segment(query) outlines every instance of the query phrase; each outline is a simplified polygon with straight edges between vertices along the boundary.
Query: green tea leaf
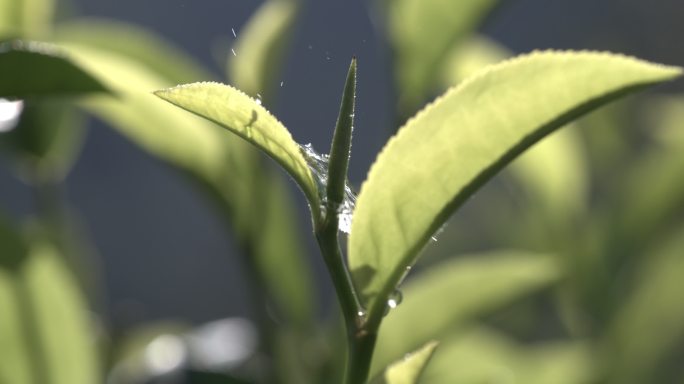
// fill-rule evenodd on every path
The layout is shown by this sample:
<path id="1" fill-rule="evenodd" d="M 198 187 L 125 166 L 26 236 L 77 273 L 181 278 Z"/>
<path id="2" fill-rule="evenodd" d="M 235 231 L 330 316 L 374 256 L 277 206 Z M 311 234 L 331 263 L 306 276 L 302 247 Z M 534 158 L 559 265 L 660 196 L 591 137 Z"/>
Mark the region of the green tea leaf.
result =
<path id="1" fill-rule="evenodd" d="M 544 136 L 575 118 L 603 104 L 648 85 L 668 80 L 680 75 L 680 69 L 653 64 L 622 56 L 603 53 L 539 52 L 502 63 L 482 72 L 449 91 L 410 120 L 385 147 L 372 167 L 359 195 L 349 240 L 349 263 L 372 320 L 377 321 L 385 309 L 387 299 L 423 247 L 454 211 L 485 182 L 519 154 Z"/>
<path id="2" fill-rule="evenodd" d="M 173 104 L 216 123 L 224 127 L 254 145 L 272 158 L 288 172 L 298 184 L 306 196 L 310 204 L 314 220 L 318 220 L 320 207 L 319 193 L 305 157 L 287 129 L 269 112 L 253 99 L 240 91 L 227 85 L 216 83 L 192 83 L 154 92 L 157 96 Z"/>
<path id="3" fill-rule="evenodd" d="M 406 355 L 400 360 L 387 367 L 379 379 L 374 381 L 380 384 L 416 384 L 428 363 L 439 343 L 432 340 L 426 344 L 415 352 Z"/>
<path id="4" fill-rule="evenodd" d="M 475 35 L 465 40 L 451 49 L 445 58 L 442 68 L 442 81 L 447 87 L 455 85 L 466 79 L 486 67 L 508 59 L 512 55 L 507 49 L 494 41 L 484 36 Z"/>
<path id="5" fill-rule="evenodd" d="M 204 80 L 214 78 L 209 72 L 202 68 L 178 49 L 163 39 L 136 25 L 104 19 L 86 19 L 80 18 L 76 21 L 72 21 L 58 25 L 55 32 L 56 40 L 92 47 L 96 47 L 101 50 L 127 57 L 135 60 L 137 64 L 141 65 L 174 84 Z"/>
<path id="6" fill-rule="evenodd" d="M 54 248 L 39 239 L 27 245 L 18 233 L 5 223 L 0 223 L 0 291 L 0 347 L 4 357 L 0 365 L 0 381 L 19 384 L 88 384 L 100 381 L 97 354 L 84 300 L 73 278 Z"/>
<path id="7" fill-rule="evenodd" d="M 86 71 L 77 65 L 61 50 L 56 46 L 44 43 L 13 41 L 0 44 L 0 73 L 11 74 L 0 77 L 0 97 L 21 99 L 38 96 L 75 95 L 86 93 L 107 92 L 106 88 Z"/>
<path id="8" fill-rule="evenodd" d="M 589 343 L 578 341 L 550 341 L 529 345 L 519 344 L 501 334 L 485 328 L 475 328 L 451 336 L 442 341 L 421 379 L 421 383 L 429 384 L 436 383 L 462 384 L 483 383 L 568 384 L 584 384 L 595 381 L 597 358 Z"/>
<path id="9" fill-rule="evenodd" d="M 208 121 L 189 114 L 155 97 L 150 91 L 174 85 L 178 77 L 194 76 L 180 73 L 171 79 L 159 75 L 153 62 L 125 54 L 125 50 L 118 52 L 76 43 L 64 43 L 80 64 L 88 68 L 100 79 L 117 91 L 117 97 L 92 97 L 83 103 L 86 108 L 109 123 L 122 134 L 145 150 L 186 173 L 216 203 L 221 214 L 231 222 L 241 245 L 252 250 L 269 290 L 278 301 L 277 306 L 285 311 L 287 317 L 297 322 L 309 322 L 314 311 L 310 278 L 293 220 L 285 186 L 272 172 L 260 166 L 256 151 L 239 138 L 229 135 Z M 173 62 L 172 58 L 180 53 L 165 58 L 163 53 L 171 47 L 156 51 L 154 45 L 146 48 L 163 63 Z M 139 41 L 154 41 L 155 37 L 143 37 Z M 202 69 L 197 68 L 191 73 L 202 73 Z"/>
<path id="10" fill-rule="evenodd" d="M 576 217 L 585 211 L 589 189 L 588 170 L 579 132 L 572 127 L 566 127 L 572 129 L 564 129 L 545 138 L 514 161 L 510 166 L 511 173 L 521 184 L 523 188 L 540 211 L 559 224 L 568 222 L 571 218 Z"/>
<path id="11" fill-rule="evenodd" d="M 41 101 L 36 100 L 26 102 L 17 126 L 13 129 L 0 135 L 0 147 L 11 154 L 17 166 L 17 171 L 27 182 L 50 181 L 62 180 L 67 174 L 74 162 L 81 148 L 85 133 L 84 119 L 73 107 L 63 102 L 49 100 Z"/>
<path id="12" fill-rule="evenodd" d="M 49 30 L 51 26 L 56 4 L 54 0 L 0 0 L 0 40 L 7 38 L 39 38 L 44 37 Z"/>
<path id="13" fill-rule="evenodd" d="M 271 100 L 272 92 L 275 87 L 278 68 L 282 68 L 282 60 L 285 48 L 289 39 L 301 6 L 299 1 L 293 0 L 271 0 L 263 3 L 239 34 L 233 49 L 235 53 L 229 60 L 228 76 L 239 89 L 252 96 L 262 95 L 265 100 Z"/>
<path id="14" fill-rule="evenodd" d="M 493 0 L 387 0 L 387 25 L 389 38 L 396 55 L 396 75 L 400 96 L 400 108 L 410 113 L 418 107 L 435 85 L 439 71 L 448 52 L 477 27 L 481 21 L 499 1 Z"/>
<path id="15" fill-rule="evenodd" d="M 514 251 L 501 251 L 490 253 L 456 258 L 436 265 L 424 271 L 401 288 L 403 299 L 400 305 L 390 311 L 383 320 L 375 349 L 372 372 L 429 340 L 440 340 L 443 335 L 454 329 L 462 328 L 470 322 L 501 307 L 549 285 L 557 280 L 559 276 L 558 268 L 548 256 Z"/>
<path id="16" fill-rule="evenodd" d="M 629 294 L 626 302 L 616 315 L 608 336 L 612 366 L 610 382 L 630 384 L 650 382 L 662 382 L 658 375 L 659 369 L 667 360 L 667 355 L 674 356 L 678 348 L 684 340 L 684 308 L 681 304 L 681 282 L 684 277 L 684 258 L 681 253 L 684 248 L 684 232 L 680 228 L 666 241 L 648 254 L 640 271 L 633 292 Z"/>

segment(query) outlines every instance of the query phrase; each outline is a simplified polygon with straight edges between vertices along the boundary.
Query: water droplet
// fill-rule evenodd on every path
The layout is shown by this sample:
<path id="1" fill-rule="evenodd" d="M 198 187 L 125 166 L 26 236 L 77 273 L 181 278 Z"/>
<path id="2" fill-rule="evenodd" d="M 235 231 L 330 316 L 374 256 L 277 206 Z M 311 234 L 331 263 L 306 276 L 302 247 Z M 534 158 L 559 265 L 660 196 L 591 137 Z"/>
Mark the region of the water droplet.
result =
<path id="1" fill-rule="evenodd" d="M 308 164 L 318 188 L 322 214 L 325 216 L 327 207 L 327 197 L 326 193 L 329 156 L 325 154 L 320 154 L 315 151 L 311 143 L 299 146 Z M 351 227 L 356 200 L 356 195 L 349 185 L 346 183 L 344 200 L 337 208 L 339 230 L 347 234 L 351 233 Z"/>
<path id="2" fill-rule="evenodd" d="M 396 308 L 399 304 L 401 304 L 403 297 L 402 293 L 398 290 L 394 290 L 390 296 L 389 297 L 387 302 L 388 308 L 392 309 Z"/>
<path id="3" fill-rule="evenodd" d="M 20 115 L 23 110 L 24 105 L 23 101 L 12 101 L 0 98 L 0 132 L 6 132 L 14 129 L 19 120 Z"/>
<path id="4" fill-rule="evenodd" d="M 313 48 L 313 47 L 310 43 L 308 46 L 308 50 L 312 50 Z"/>
<path id="5" fill-rule="evenodd" d="M 436 242 L 438 241 L 438 237 L 443 233 L 446 227 L 446 223 L 445 223 L 431 236 L 431 240 L 434 242 Z"/>
<path id="6" fill-rule="evenodd" d="M 232 48 L 231 47 L 231 51 L 234 56 L 237 56 L 236 51 Z"/>
<path id="7" fill-rule="evenodd" d="M 366 316 L 366 312 L 362 310 L 360 311 L 358 311 L 357 314 L 358 317 L 362 318 Z"/>
<path id="8" fill-rule="evenodd" d="M 280 83 L 280 87 L 283 87 L 284 83 L 284 81 L 281 81 Z"/>
<path id="9" fill-rule="evenodd" d="M 236 32 L 234 28 L 231 28 L 231 31 L 233 35 L 235 38 L 237 37 Z"/>

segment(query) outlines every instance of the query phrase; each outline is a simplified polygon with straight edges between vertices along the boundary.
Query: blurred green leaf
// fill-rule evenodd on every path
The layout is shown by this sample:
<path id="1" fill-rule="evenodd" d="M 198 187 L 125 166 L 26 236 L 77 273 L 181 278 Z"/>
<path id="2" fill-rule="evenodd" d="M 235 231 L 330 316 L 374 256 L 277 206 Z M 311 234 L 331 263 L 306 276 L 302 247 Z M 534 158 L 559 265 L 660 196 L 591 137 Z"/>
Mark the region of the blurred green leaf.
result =
<path id="1" fill-rule="evenodd" d="M 283 182 L 279 179 L 274 180 L 272 172 L 260 167 L 254 150 L 241 140 L 226 134 L 211 123 L 174 107 L 152 95 L 150 91 L 173 85 L 179 78 L 193 76 L 180 74 L 171 79 L 159 76 L 152 61 L 138 61 L 136 57 L 77 43 L 64 43 L 82 64 L 92 69 L 93 73 L 117 91 L 117 98 L 103 97 L 91 98 L 84 103 L 85 107 L 109 123 L 121 133 L 142 148 L 188 174 L 215 201 L 224 217 L 230 218 L 240 241 L 249 246 L 269 285 L 269 290 L 277 299 L 286 300 L 277 304 L 290 319 L 297 321 L 310 320 L 313 313 L 313 303 L 310 279 L 295 227 L 291 224 L 295 218 L 290 211 Z M 182 55 L 176 51 L 171 57 L 164 57 L 164 51 L 173 50 L 170 46 L 156 52 L 157 44 L 146 48 L 162 64 L 173 63 L 172 57 Z M 138 41 L 154 41 L 155 37 L 143 37 Z M 105 31 L 100 31 L 101 39 L 106 39 Z M 191 73 L 203 73 L 199 67 Z"/>
<path id="2" fill-rule="evenodd" d="M 583 342 L 571 341 L 546 342 L 529 345 L 518 344 L 500 334 L 485 328 L 475 328 L 464 333 L 456 334 L 441 342 L 440 347 L 436 352 L 422 377 L 421 383 L 429 384 L 434 383 L 466 384 L 481 383 L 541 384 L 584 384 L 593 382 L 597 362 L 590 346 Z"/>
<path id="3" fill-rule="evenodd" d="M 637 281 L 626 302 L 616 315 L 610 332 L 607 355 L 613 364 L 610 375 L 611 383 L 632 384 L 651 382 L 671 382 L 658 375 L 666 374 L 666 370 L 659 372 L 668 355 L 675 352 L 684 342 L 684 309 L 681 298 L 681 282 L 684 277 L 684 231 L 678 230 L 668 240 L 654 249 L 643 262 Z"/>
<path id="4" fill-rule="evenodd" d="M 483 68 L 500 62 L 510 57 L 511 53 L 504 47 L 484 36 L 480 35 L 473 35 L 451 49 L 445 59 L 442 67 L 443 75 L 443 82 L 447 87 L 455 85 L 475 74 Z"/>
<path id="5" fill-rule="evenodd" d="M 543 139 L 539 143 L 523 154 L 511 164 L 511 174 L 519 181 L 535 207 L 558 225 L 569 222 L 570 218 L 577 217 L 585 211 L 589 192 L 588 168 L 583 151 L 581 137 L 573 125 L 566 128 Z"/>
<path id="6" fill-rule="evenodd" d="M 0 292 L 0 348 L 4 356 L 0 365 L 0 381 L 15 384 L 88 384 L 99 382 L 98 361 L 94 337 L 83 298 L 73 278 L 54 248 L 46 242 L 36 238 L 26 245 L 18 232 L 3 222 L 0 226 Z"/>
<path id="7" fill-rule="evenodd" d="M 500 251 L 485 254 L 456 258 L 436 265 L 422 272 L 403 287 L 403 302 L 389 312 L 382 322 L 375 351 L 372 372 L 380 368 L 430 340 L 440 340 L 443 335 L 501 307 L 549 285 L 558 279 L 560 271 L 549 256 L 513 251 Z"/>
<path id="8" fill-rule="evenodd" d="M 7 38 L 39 38 L 44 37 L 51 27 L 53 17 L 56 5 L 54 0 L 0 0 L 0 40 Z"/>
<path id="9" fill-rule="evenodd" d="M 64 51 L 53 45 L 45 43 L 29 42 L 17 40 L 0 44 L 0 73 L 11 74 L 0 77 L 0 97 L 21 99 L 38 96 L 76 95 L 86 93 L 108 92 L 106 88 L 90 74 L 72 61 Z"/>
<path id="10" fill-rule="evenodd" d="M 75 109 L 64 102 L 56 101 L 36 101 L 26 102 L 17 127 L 0 135 L 0 147 L 13 155 L 19 172 L 25 180 L 32 182 L 55 181 L 63 179 L 71 168 L 82 145 L 85 133 L 84 119 Z"/>
<path id="11" fill-rule="evenodd" d="M 136 63 L 145 67 L 174 84 L 205 80 L 214 78 L 209 72 L 200 67 L 186 55 L 166 41 L 144 29 L 135 25 L 103 19 L 86 19 L 82 18 L 58 25 L 55 32 L 56 40 L 79 44 L 118 54 L 124 57 L 135 59 Z"/>
<path id="12" fill-rule="evenodd" d="M 680 95 L 676 96 L 652 98 L 647 104 L 645 114 L 649 129 L 654 135 L 659 144 L 668 147 L 673 146 L 678 149 L 684 148 L 684 130 L 682 127 L 684 120 L 684 97 Z"/>
<path id="13" fill-rule="evenodd" d="M 416 351 L 406 355 L 400 360 L 388 366 L 380 376 L 372 382 L 380 384 L 416 384 L 433 354 L 439 343 L 433 341 L 428 343 Z"/>
<path id="14" fill-rule="evenodd" d="M 437 77 L 447 53 L 477 27 L 485 16 L 491 11 L 499 1 L 493 0 L 384 0 L 387 16 L 388 37 L 395 53 L 396 65 L 396 76 L 400 97 L 400 108 L 404 114 L 413 112 L 428 95 L 439 79 Z"/>
<path id="15" fill-rule="evenodd" d="M 246 93 L 253 96 L 260 95 L 266 100 L 271 100 L 273 90 L 276 82 L 277 70 L 282 67 L 284 51 L 293 29 L 301 6 L 298 0 L 271 0 L 263 3 L 240 33 L 234 47 L 235 55 L 229 57 L 229 63 L 228 76 L 236 87 Z"/>
<path id="16" fill-rule="evenodd" d="M 320 200 L 317 184 L 313 177 L 306 160 L 299 146 L 293 139 L 289 131 L 272 115 L 256 101 L 235 88 L 223 84 L 207 82 L 188 84 L 164 90 L 156 91 L 155 95 L 173 104 L 216 123 L 222 126 L 251 143 L 272 158 L 288 172 L 298 184 L 308 199 L 314 220 L 319 220 Z"/>
<path id="17" fill-rule="evenodd" d="M 257 260 L 268 281 L 289 281 L 273 287 L 272 292 L 291 308 L 294 316 L 300 318 L 299 322 L 303 324 L 312 319 L 312 287 L 302 255 L 305 253 L 300 243 L 300 236 L 292 220 L 296 217 L 289 192 L 278 175 L 262 164 L 256 164 L 261 166 L 247 171 L 256 183 L 266 184 L 254 186 L 260 190 L 258 197 L 253 195 L 245 197 L 253 202 L 242 216 L 253 222 L 254 242 L 260 255 Z M 300 8 L 299 2 L 295 0 L 272 0 L 262 4 L 239 33 L 234 50 L 240 54 L 229 57 L 228 77 L 236 87 L 251 95 L 260 95 L 262 100 L 271 100 L 275 84 L 274 79 L 278 69 L 282 67 L 283 55 Z M 261 209 L 265 214 L 258 214 Z"/>
<path id="18" fill-rule="evenodd" d="M 417 257 L 418 253 L 455 210 L 485 182 L 509 162 L 541 138 L 575 118 L 610 101 L 648 85 L 671 79 L 680 75 L 680 70 L 607 53 L 538 52 L 505 62 L 484 71 L 448 92 L 411 119 L 385 147 L 372 167 L 359 195 L 349 240 L 349 262 L 357 287 L 361 290 L 370 319 L 375 322 L 385 310 L 387 298 Z"/>

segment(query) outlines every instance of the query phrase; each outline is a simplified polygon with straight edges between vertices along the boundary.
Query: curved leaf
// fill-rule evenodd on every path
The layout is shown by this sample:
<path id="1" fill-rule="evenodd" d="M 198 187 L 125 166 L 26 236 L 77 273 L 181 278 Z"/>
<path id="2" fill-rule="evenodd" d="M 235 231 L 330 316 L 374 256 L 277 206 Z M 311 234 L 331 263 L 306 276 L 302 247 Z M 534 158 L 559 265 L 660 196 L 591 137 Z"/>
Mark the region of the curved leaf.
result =
<path id="1" fill-rule="evenodd" d="M 432 340 L 416 351 L 407 355 L 402 359 L 388 366 L 381 376 L 376 382 L 382 384 L 416 384 L 433 354 L 439 343 Z"/>
<path id="2" fill-rule="evenodd" d="M 133 58 L 139 64 L 153 71 L 160 77 L 167 79 L 174 84 L 205 80 L 214 78 L 209 72 L 200 67 L 187 56 L 163 39 L 136 25 L 104 19 L 79 19 L 76 21 L 72 21 L 58 25 L 55 32 L 56 40 L 92 47 L 105 51 L 118 54 L 124 57 Z"/>
<path id="3" fill-rule="evenodd" d="M 510 171 L 534 201 L 539 203 L 542 214 L 550 213 L 555 223 L 564 222 L 577 213 L 582 211 L 588 189 L 586 162 L 579 133 L 574 128 L 564 130 L 544 139 L 511 164 Z M 506 60 L 512 54 L 505 48 L 483 36 L 474 36 L 453 49 L 445 61 L 444 70 L 444 84 L 455 85 L 468 78 L 487 66 Z"/>
<path id="4" fill-rule="evenodd" d="M 476 28 L 481 21 L 498 2 L 497 0 L 387 0 L 387 25 L 389 38 L 396 55 L 396 76 L 400 92 L 400 108 L 410 113 L 423 101 L 434 85 L 443 61 L 452 47 Z"/>
<path id="5" fill-rule="evenodd" d="M 374 354 L 372 372 L 430 340 L 439 340 L 451 330 L 463 327 L 469 322 L 555 282 L 559 276 L 558 268 L 548 256 L 515 251 L 501 251 L 473 256 L 460 257 L 435 265 L 408 282 L 402 289 L 403 302 L 389 312 L 382 322 Z"/>
<path id="6" fill-rule="evenodd" d="M 224 127 L 252 144 L 267 154 L 283 167 L 298 184 L 307 197 L 311 207 L 314 220 L 318 220 L 320 205 L 319 193 L 307 162 L 298 145 L 284 126 L 256 101 L 237 89 L 224 84 L 205 82 L 182 85 L 164 90 L 156 91 L 155 95 L 173 104 L 216 123 Z"/>
<path id="7" fill-rule="evenodd" d="M 271 93 L 275 86 L 277 71 L 280 66 L 285 47 L 295 23 L 301 4 L 295 0 L 271 0 L 263 3 L 240 33 L 234 47 L 235 55 L 230 58 L 228 76 L 236 87 L 248 94 L 254 96 L 261 94 L 265 100 L 271 100 Z"/>
<path id="8" fill-rule="evenodd" d="M 287 190 L 281 179 L 274 179 L 274 173 L 260 166 L 255 150 L 238 138 L 228 135 L 209 121 L 199 118 L 174 107 L 154 96 L 150 91 L 172 85 L 177 80 L 163 77 L 156 72 L 155 65 L 167 65 L 177 53 L 169 57 L 163 56 L 168 47 L 156 52 L 156 45 L 146 48 L 158 58 L 158 64 L 148 60 L 140 61 L 123 49 L 119 52 L 76 43 L 65 43 L 72 55 L 100 79 L 117 91 L 117 97 L 91 97 L 83 104 L 87 109 L 106 121 L 140 147 L 186 173 L 216 202 L 223 216 L 229 219 L 241 244 L 252 249 L 259 269 L 276 300 L 279 308 L 285 311 L 288 317 L 298 323 L 310 321 L 313 312 L 311 284 L 295 228 L 291 223 L 293 218 L 285 194 Z M 106 40 L 105 30 L 94 33 Z M 143 37 L 139 41 L 156 41 L 154 37 Z M 185 77 L 194 75 L 180 73 L 174 76 Z M 202 73 L 202 69 L 194 69 L 191 73 Z"/>
<path id="9" fill-rule="evenodd" d="M 19 384 L 88 384 L 100 381 L 96 350 L 84 300 L 73 278 L 54 248 L 40 240 L 25 244 L 18 233 L 4 223 L 0 223 L 0 288 L 0 349 L 4 358 L 0 363 L 0 381 Z"/>
<path id="10" fill-rule="evenodd" d="M 70 95 L 83 93 L 106 92 L 106 88 L 90 74 L 78 66 L 60 49 L 53 45 L 44 43 L 17 41 L 13 41 L 0 44 L 0 73 L 6 74 L 0 77 L 0 97 L 21 99 L 38 96 Z"/>
<path id="11" fill-rule="evenodd" d="M 385 301 L 430 238 L 457 208 L 485 182 L 520 153 L 549 133 L 582 114 L 632 91 L 679 76 L 680 70 L 607 53 L 577 52 L 538 52 L 496 65 L 449 91 L 414 117 L 387 144 L 372 167 L 359 195 L 349 240 L 349 263 L 372 320 L 377 322 L 385 309 Z"/>

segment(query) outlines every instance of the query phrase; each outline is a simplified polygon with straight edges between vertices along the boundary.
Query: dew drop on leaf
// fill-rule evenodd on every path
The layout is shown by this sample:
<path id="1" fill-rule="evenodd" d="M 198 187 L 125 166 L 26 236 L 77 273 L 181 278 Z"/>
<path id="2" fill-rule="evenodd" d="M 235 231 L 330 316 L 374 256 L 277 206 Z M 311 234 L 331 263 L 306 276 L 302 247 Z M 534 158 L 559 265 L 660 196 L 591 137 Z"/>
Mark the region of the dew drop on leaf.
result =
<path id="1" fill-rule="evenodd" d="M 403 297 L 401 291 L 397 289 L 393 291 L 391 295 L 389 297 L 387 303 L 389 308 L 392 309 L 396 308 L 402 301 Z"/>

